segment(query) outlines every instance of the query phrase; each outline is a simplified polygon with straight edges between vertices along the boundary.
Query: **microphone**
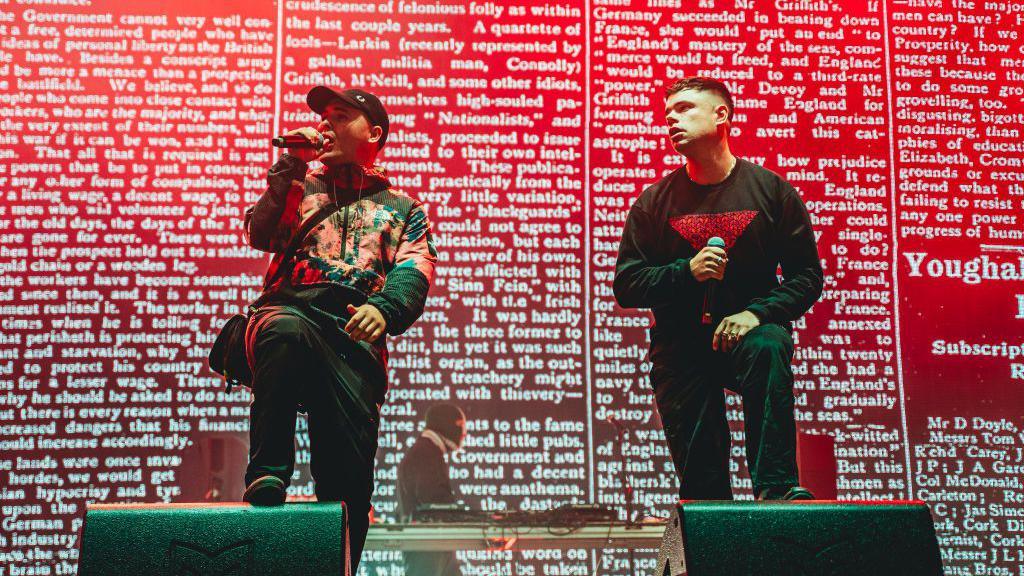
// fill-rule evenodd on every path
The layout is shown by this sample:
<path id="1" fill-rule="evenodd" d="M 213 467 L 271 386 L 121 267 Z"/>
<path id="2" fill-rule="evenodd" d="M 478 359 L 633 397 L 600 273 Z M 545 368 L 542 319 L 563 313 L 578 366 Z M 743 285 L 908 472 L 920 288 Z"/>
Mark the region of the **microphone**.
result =
<path id="1" fill-rule="evenodd" d="M 707 282 L 708 285 L 706 289 L 702 313 L 702 324 L 709 325 L 712 323 L 712 309 L 714 300 L 714 296 L 718 283 L 718 279 L 709 279 Z M 707 243 L 707 247 L 715 247 L 724 249 L 727 246 L 722 238 L 715 236 L 709 239 Z"/>
<path id="2" fill-rule="evenodd" d="M 324 141 L 323 136 L 318 133 L 318 137 L 316 142 L 311 142 L 304 134 L 289 134 L 273 138 L 271 142 L 273 146 L 278 148 L 297 149 L 303 148 L 316 149 L 322 148 Z"/>

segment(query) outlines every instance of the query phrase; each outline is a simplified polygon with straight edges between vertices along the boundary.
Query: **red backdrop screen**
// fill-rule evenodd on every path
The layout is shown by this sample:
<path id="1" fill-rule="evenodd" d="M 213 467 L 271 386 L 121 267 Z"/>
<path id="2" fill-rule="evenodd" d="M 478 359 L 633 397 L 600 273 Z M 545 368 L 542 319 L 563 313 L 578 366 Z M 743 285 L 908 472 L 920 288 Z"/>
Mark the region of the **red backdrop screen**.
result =
<path id="1" fill-rule="evenodd" d="M 1017 574 L 1024 530 L 1024 419 L 1024 148 L 1020 132 L 1024 114 L 1024 5 L 1014 1 L 646 0 L 523 2 L 270 0 L 142 3 L 111 0 L 22 0 L 0 4 L 0 499 L 0 558 L 10 573 L 73 574 L 84 503 L 239 499 L 246 452 L 249 392 L 230 393 L 206 367 L 207 350 L 222 322 L 257 296 L 268 256 L 244 245 L 240 215 L 263 191 L 273 135 L 318 122 L 303 102 L 311 85 L 361 86 L 381 95 L 391 115 L 392 132 L 381 159 L 396 185 L 427 204 L 441 258 L 425 316 L 405 335 L 391 340 L 391 390 L 383 414 L 374 503 L 379 519 L 394 520 L 396 462 L 417 435 L 425 408 L 438 400 L 459 403 L 469 415 L 468 445 L 452 461 L 459 497 L 477 508 L 539 510 L 574 501 L 624 506 L 613 416 L 631 426 L 623 446 L 644 515 L 666 515 L 677 489 L 647 380 L 648 314 L 617 308 L 611 293 L 613 266 L 625 213 L 643 188 L 682 163 L 667 143 L 662 92 L 665 80 L 699 73 L 726 80 L 737 101 L 732 143 L 737 154 L 776 171 L 799 189 L 813 220 L 826 277 L 825 295 L 797 325 L 796 390 L 800 430 L 833 439 L 839 499 L 921 499 L 931 504 L 947 574 Z M 622 553 L 461 553 L 466 573 L 627 573 Z M 749 498 L 737 397 L 729 396 L 736 494 Z M 293 498 L 313 497 L 304 424 L 300 421 Z M 366 552 L 368 574 L 401 574 L 395 553 Z M 637 560 L 649 572 L 653 554 Z"/>

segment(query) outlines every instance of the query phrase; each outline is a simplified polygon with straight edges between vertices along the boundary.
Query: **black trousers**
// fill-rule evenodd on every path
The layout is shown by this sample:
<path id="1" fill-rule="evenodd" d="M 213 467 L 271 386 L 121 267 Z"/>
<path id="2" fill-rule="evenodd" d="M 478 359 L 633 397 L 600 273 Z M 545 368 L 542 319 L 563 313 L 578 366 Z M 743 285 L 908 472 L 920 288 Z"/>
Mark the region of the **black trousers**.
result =
<path id="1" fill-rule="evenodd" d="M 357 566 L 366 537 L 373 484 L 373 468 L 377 443 L 379 408 L 373 401 L 385 385 L 382 372 L 353 369 L 352 351 L 339 344 L 338 335 L 318 325 L 292 306 L 263 306 L 250 320 L 247 330 L 247 349 L 254 376 L 250 431 L 250 458 L 245 477 L 246 484 L 263 475 L 276 475 L 288 486 L 294 467 L 296 416 L 300 407 L 308 413 L 311 466 L 318 501 L 344 501 L 347 505 L 353 574 Z"/>
<path id="2" fill-rule="evenodd" d="M 765 488 L 797 485 L 797 472 L 792 370 L 790 365 L 794 348 L 791 334 L 780 325 L 766 324 L 753 329 L 730 353 L 715 352 L 710 349 L 711 335 L 700 335 L 700 341 L 677 339 L 655 338 L 651 350 L 651 380 L 668 443 L 679 479 L 681 499 L 732 499 L 729 467 L 730 435 L 725 413 L 724 386 L 742 395 L 747 459 L 755 495 Z"/>

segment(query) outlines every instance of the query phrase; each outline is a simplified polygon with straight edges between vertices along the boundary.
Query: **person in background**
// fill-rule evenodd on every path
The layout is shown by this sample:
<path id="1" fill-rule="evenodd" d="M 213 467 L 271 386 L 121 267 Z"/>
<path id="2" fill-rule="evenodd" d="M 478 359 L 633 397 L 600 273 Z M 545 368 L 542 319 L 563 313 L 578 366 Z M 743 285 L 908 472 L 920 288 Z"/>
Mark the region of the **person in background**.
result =
<path id="1" fill-rule="evenodd" d="M 432 405 L 427 411 L 425 429 L 405 454 L 398 468 L 397 485 L 399 518 L 406 522 L 416 520 L 416 511 L 422 506 L 428 504 L 453 504 L 458 502 L 450 481 L 447 458 L 451 453 L 461 448 L 466 435 L 466 418 L 462 410 L 453 404 L 444 403 Z M 406 576 L 462 576 L 454 552 L 405 552 L 404 556 L 406 567 Z"/>

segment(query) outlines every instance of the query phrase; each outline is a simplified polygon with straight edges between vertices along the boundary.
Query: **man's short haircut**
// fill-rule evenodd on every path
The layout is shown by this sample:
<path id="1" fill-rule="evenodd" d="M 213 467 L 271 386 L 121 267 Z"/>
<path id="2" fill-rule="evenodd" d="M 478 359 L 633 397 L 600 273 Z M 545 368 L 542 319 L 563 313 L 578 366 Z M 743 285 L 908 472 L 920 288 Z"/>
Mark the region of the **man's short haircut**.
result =
<path id="1" fill-rule="evenodd" d="M 709 91 L 717 94 L 723 99 L 729 111 L 728 116 L 729 121 L 733 120 L 734 104 L 730 91 L 721 81 L 708 77 L 694 76 L 681 79 L 674 82 L 667 87 L 665 91 L 665 98 L 667 99 L 676 93 L 685 90 Z"/>

